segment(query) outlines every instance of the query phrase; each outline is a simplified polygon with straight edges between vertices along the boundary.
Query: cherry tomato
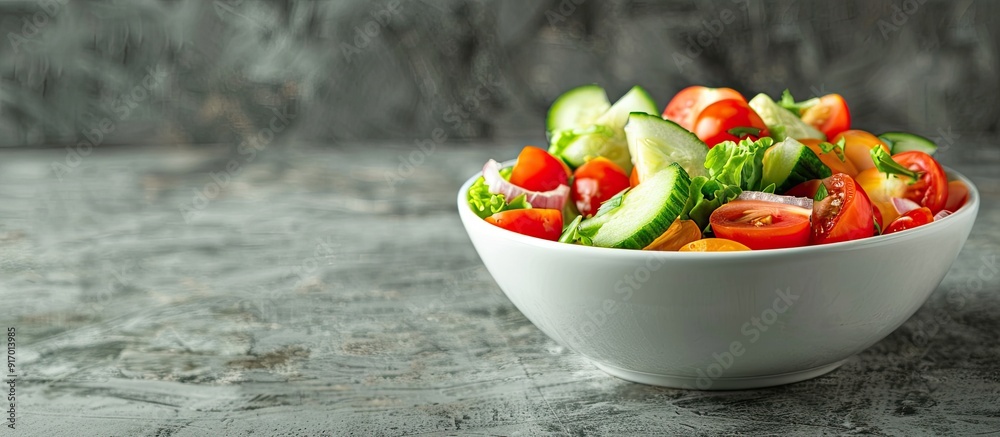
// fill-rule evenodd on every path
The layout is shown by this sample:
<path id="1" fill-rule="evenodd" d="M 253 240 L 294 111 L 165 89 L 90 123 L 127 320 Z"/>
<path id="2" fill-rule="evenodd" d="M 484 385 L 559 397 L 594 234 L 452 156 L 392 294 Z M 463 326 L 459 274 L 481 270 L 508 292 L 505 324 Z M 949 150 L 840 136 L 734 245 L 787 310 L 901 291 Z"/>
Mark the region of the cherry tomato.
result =
<path id="1" fill-rule="evenodd" d="M 957 211 L 967 201 L 969 194 L 968 187 L 962 182 L 958 180 L 948 182 L 948 197 L 944 209 L 953 212 Z"/>
<path id="2" fill-rule="evenodd" d="M 720 100 L 729 99 L 737 99 L 747 103 L 746 99 L 738 92 L 730 88 L 710 88 L 702 86 L 690 86 L 677 93 L 669 103 L 663 112 L 662 117 L 675 122 L 686 129 L 693 130 L 698 116 L 707 106 Z"/>
<path id="3" fill-rule="evenodd" d="M 507 230 L 534 237 L 554 241 L 558 241 L 562 231 L 563 222 L 561 211 L 554 209 L 519 209 L 500 212 L 485 218 L 487 222 Z"/>
<path id="4" fill-rule="evenodd" d="M 928 154 L 918 151 L 909 151 L 896 154 L 891 158 L 901 165 L 920 174 L 920 178 L 916 182 L 910 183 L 911 179 L 907 176 L 897 175 L 888 176 L 875 168 L 868 169 L 860 173 L 857 177 L 857 181 L 870 196 L 873 204 L 879 209 L 886 223 L 891 223 L 900 215 L 893 203 L 892 198 L 903 198 L 911 200 L 922 206 L 928 207 L 935 214 L 945 208 L 948 199 L 949 187 L 944 171 L 938 163 Z"/>
<path id="5" fill-rule="evenodd" d="M 814 202 L 812 214 L 812 244 L 824 244 L 852 240 L 874 236 L 874 218 L 873 207 L 867 196 L 855 181 L 849 176 L 841 172 L 823 180 L 823 184 L 828 194 L 824 199 Z"/>
<path id="6" fill-rule="evenodd" d="M 717 252 L 740 251 L 748 251 L 752 249 L 736 241 L 720 238 L 704 238 L 689 243 L 681 247 L 678 251 L 687 252 Z"/>
<path id="7" fill-rule="evenodd" d="M 836 145 L 841 139 L 845 139 L 844 152 L 846 157 L 852 164 L 857 171 L 852 177 L 863 171 L 875 167 L 870 154 L 872 148 L 876 146 L 882 147 L 886 152 L 890 151 L 889 147 L 877 137 L 869 132 L 858 130 L 846 130 L 836 135 L 830 142 Z"/>
<path id="8" fill-rule="evenodd" d="M 766 126 L 758 114 L 751 109 L 746 102 L 738 99 L 727 99 L 715 102 L 705 108 L 697 118 L 693 132 L 711 148 L 724 141 L 738 141 L 743 138 L 749 137 L 754 140 L 764 136 L 769 136 Z M 734 134 L 734 129 L 747 128 L 755 130 L 754 134 L 745 132 Z"/>
<path id="9" fill-rule="evenodd" d="M 900 231 L 917 227 L 929 223 L 933 221 L 933 215 L 928 207 L 922 207 L 907 212 L 900 216 L 888 225 L 883 234 L 889 234 Z"/>
<path id="10" fill-rule="evenodd" d="M 810 242 L 810 211 L 804 208 L 780 203 L 750 200 L 736 200 L 728 203 L 715 210 L 710 217 L 711 228 L 716 236 L 738 242 L 754 250 L 804 246 Z"/>
<path id="11" fill-rule="evenodd" d="M 630 187 L 630 179 L 621 168 L 606 158 L 598 157 L 587 162 L 576 170 L 571 188 L 571 198 L 582 216 L 588 217 L 596 213 L 601 203 L 609 199 L 623 190 Z"/>
<path id="12" fill-rule="evenodd" d="M 845 173 L 854 178 L 859 173 L 851 161 L 846 156 L 846 152 L 842 155 L 833 150 L 828 152 L 824 152 L 820 145 L 824 141 L 817 139 L 803 139 L 799 141 L 810 149 L 819 157 L 821 161 L 831 169 L 832 173 Z M 844 159 L 840 160 L 842 156 Z"/>
<path id="13" fill-rule="evenodd" d="M 571 172 L 564 162 L 542 149 L 532 146 L 526 146 L 520 153 L 510 176 L 510 182 L 525 189 L 533 191 L 547 191 L 555 189 L 560 185 L 566 185 Z"/>
<path id="14" fill-rule="evenodd" d="M 929 208 L 933 214 L 940 212 L 945 207 L 949 193 L 949 189 L 947 177 L 943 169 L 937 161 L 927 153 L 919 151 L 907 151 L 892 156 L 893 160 L 913 171 L 920 173 L 920 179 L 912 184 L 908 184 L 905 197 Z"/>
<path id="15" fill-rule="evenodd" d="M 821 180 L 817 179 L 807 181 L 803 182 L 793 187 L 783 194 L 785 195 L 799 197 L 814 198 L 819 186 L 822 182 Z"/>
<path id="16" fill-rule="evenodd" d="M 828 94 L 821 97 L 818 104 L 803 111 L 800 118 L 806 123 L 814 127 L 824 133 L 827 138 L 831 138 L 844 131 L 850 129 L 850 114 L 846 103 L 842 96 L 838 94 Z"/>

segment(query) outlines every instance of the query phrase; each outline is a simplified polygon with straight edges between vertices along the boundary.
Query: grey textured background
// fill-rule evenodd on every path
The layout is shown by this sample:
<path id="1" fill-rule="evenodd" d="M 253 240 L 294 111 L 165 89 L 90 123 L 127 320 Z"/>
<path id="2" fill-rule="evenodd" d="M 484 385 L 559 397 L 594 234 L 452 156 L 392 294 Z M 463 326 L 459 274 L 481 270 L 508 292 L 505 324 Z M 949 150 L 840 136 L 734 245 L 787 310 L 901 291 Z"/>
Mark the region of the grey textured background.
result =
<path id="1" fill-rule="evenodd" d="M 749 95 L 761 91 L 775 94 L 787 87 L 803 99 L 817 92 L 839 92 L 847 98 L 859 127 L 872 130 L 903 129 L 939 137 L 950 131 L 966 137 L 994 137 L 998 131 L 998 60 L 1000 1 L 747 1 L 739 0 L 659 2 L 618 0 L 402 1 L 133 0 L 128 2 L 44 0 L 3 2 L 0 13 L 0 144 L 8 146 L 78 144 L 188 144 L 240 142 L 267 126 L 275 111 L 298 115 L 283 138 L 300 142 L 328 143 L 426 138 L 436 127 L 444 130 L 448 140 L 511 139 L 539 142 L 543 137 L 542 118 L 549 102 L 568 87 L 593 81 L 608 87 L 614 99 L 635 83 L 649 88 L 662 107 L 676 91 L 690 84 L 732 86 Z M 732 22 L 714 26 L 712 21 L 727 17 Z"/>

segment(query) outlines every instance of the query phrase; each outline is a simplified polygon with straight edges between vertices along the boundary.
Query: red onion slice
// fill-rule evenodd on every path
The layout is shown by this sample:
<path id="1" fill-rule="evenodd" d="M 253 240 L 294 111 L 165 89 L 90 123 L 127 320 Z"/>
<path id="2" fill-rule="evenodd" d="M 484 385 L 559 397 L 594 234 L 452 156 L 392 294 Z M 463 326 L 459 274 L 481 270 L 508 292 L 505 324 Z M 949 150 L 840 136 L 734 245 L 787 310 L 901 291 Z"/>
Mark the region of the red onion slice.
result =
<path id="1" fill-rule="evenodd" d="M 954 213 L 948 210 L 942 210 L 933 216 L 933 218 L 935 222 Z"/>
<path id="2" fill-rule="evenodd" d="M 812 211 L 814 200 L 804 197 L 786 196 L 756 191 L 743 191 L 737 198 L 737 200 L 753 200 L 779 203 L 802 207 Z"/>
<path id="3" fill-rule="evenodd" d="M 892 202 L 897 212 L 901 215 L 906 213 L 912 210 L 920 208 L 919 204 L 911 200 L 903 198 L 892 198 Z"/>
<path id="4" fill-rule="evenodd" d="M 511 183 L 502 177 L 499 172 L 501 167 L 499 163 L 491 159 L 483 166 L 483 175 L 485 182 L 489 188 L 489 192 L 493 194 L 502 194 L 509 200 L 524 194 L 528 203 L 535 208 L 562 210 L 568 196 L 570 189 L 567 185 L 562 184 L 553 190 L 542 192 L 528 190 Z"/>

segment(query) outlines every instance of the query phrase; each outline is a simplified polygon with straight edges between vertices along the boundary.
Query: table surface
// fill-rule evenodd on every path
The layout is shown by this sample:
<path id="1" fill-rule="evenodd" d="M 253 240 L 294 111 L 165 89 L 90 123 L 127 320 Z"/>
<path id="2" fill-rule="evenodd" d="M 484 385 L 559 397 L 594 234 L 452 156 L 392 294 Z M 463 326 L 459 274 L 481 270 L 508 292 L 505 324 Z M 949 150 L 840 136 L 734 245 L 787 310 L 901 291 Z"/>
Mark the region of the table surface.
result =
<path id="1" fill-rule="evenodd" d="M 413 144 L 333 146 L 274 144 L 252 157 L 230 147 L 116 147 L 96 149 L 81 160 L 63 150 L 0 150 L 0 294 L 3 325 L 16 327 L 16 424 L 23 435 L 473 435 L 716 434 L 727 433 L 808 434 L 1000 434 L 1000 277 L 997 272 L 1000 153 L 988 148 L 952 149 L 942 158 L 976 182 L 984 199 L 974 231 L 942 284 L 918 313 L 902 327 L 828 376 L 784 387 L 730 392 L 697 392 L 638 385 L 611 377 L 542 334 L 505 298 L 483 266 L 454 212 L 456 189 L 489 158 L 515 157 L 519 144 L 440 145 L 425 157 Z"/>

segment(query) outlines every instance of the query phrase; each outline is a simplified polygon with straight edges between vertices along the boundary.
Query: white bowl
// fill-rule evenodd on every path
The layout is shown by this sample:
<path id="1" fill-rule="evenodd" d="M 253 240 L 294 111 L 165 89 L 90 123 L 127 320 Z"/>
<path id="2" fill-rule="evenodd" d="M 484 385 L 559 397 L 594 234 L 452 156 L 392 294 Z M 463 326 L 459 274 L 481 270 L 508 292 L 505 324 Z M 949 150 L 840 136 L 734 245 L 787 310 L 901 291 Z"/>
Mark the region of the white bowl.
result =
<path id="1" fill-rule="evenodd" d="M 564 244 L 528 237 L 493 226 L 476 216 L 467 204 L 466 192 L 479 174 L 469 179 L 459 191 L 457 202 L 462 223 L 483 262 L 504 293 L 527 318 L 552 339 L 592 361 L 599 368 L 616 377 L 635 382 L 681 388 L 721 390 L 763 387 L 802 381 L 828 373 L 853 356 L 887 336 L 915 313 L 944 278 L 972 229 L 980 203 L 977 189 L 967 178 L 949 169 L 949 178 L 962 180 L 969 188 L 969 200 L 960 210 L 939 221 L 890 235 L 818 246 L 745 252 L 657 252 L 601 248 Z"/>

